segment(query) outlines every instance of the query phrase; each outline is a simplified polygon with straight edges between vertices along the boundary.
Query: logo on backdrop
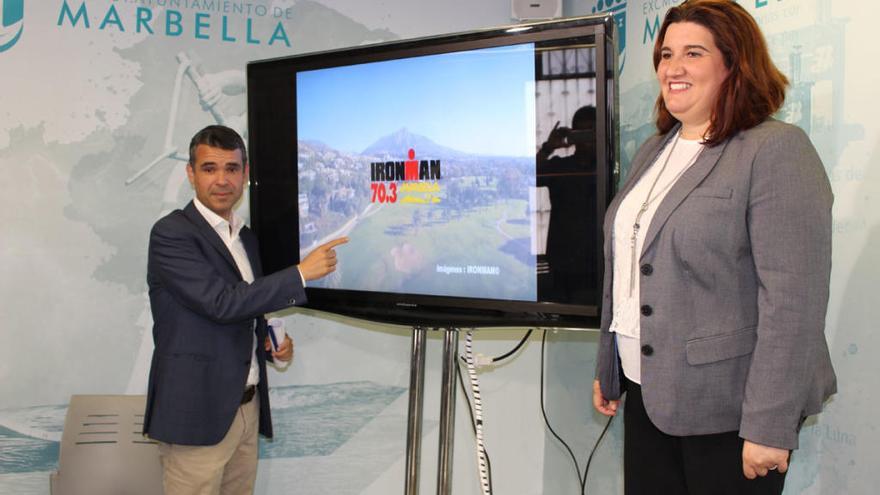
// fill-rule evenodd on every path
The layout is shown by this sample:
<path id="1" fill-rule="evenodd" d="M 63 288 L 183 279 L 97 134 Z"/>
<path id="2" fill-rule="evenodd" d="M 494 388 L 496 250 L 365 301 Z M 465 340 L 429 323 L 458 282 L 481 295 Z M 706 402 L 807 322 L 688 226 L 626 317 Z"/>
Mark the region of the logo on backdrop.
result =
<path id="1" fill-rule="evenodd" d="M 624 68 L 626 55 L 626 22 L 627 0 L 598 0 L 592 10 L 592 14 L 604 13 L 608 13 L 612 14 L 618 31 L 617 35 L 619 58 L 619 70 L 621 74 Z"/>
<path id="2" fill-rule="evenodd" d="M 218 42 L 290 47 L 291 43 L 283 21 L 292 19 L 292 7 L 285 8 L 276 6 L 255 5 L 250 2 L 230 1 L 207 1 L 191 0 L 171 2 L 157 1 L 155 6 L 137 6 L 135 10 L 121 8 L 121 13 L 114 2 L 105 8 L 81 0 L 77 6 L 76 0 L 63 0 L 60 6 L 57 27 L 65 26 L 76 29 L 92 29 L 134 33 L 145 33 L 153 36 L 176 37 L 184 36 L 202 40 L 213 40 Z M 235 21 L 235 17 L 244 20 L 244 25 Z M 164 8 L 166 3 L 179 8 Z M 23 0 L 17 0 L 17 4 L 21 5 Z M 125 3 L 132 3 L 137 0 L 129 0 Z"/>
<path id="3" fill-rule="evenodd" d="M 408 160 L 398 161 L 374 162 L 370 164 L 371 190 L 371 203 L 392 203 L 431 204 L 440 203 L 440 198 L 441 160 L 417 160 L 415 149 L 408 149 Z"/>
<path id="4" fill-rule="evenodd" d="M 23 31 L 23 26 L 24 0 L 0 0 L 0 53 L 8 50 L 14 46 L 20 38 Z"/>

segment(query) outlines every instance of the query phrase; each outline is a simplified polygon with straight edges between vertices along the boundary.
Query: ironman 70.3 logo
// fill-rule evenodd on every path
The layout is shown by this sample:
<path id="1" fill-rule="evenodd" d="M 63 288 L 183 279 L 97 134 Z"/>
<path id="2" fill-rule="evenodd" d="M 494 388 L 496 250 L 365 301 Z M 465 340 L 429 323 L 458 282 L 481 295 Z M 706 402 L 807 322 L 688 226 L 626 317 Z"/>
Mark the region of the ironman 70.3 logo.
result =
<path id="1" fill-rule="evenodd" d="M 440 194 L 441 164 L 440 160 L 417 160 L 414 149 L 408 149 L 408 160 L 398 161 L 374 162 L 370 164 L 371 190 L 371 203 L 397 203 L 432 204 L 440 202 Z"/>
<path id="2" fill-rule="evenodd" d="M 23 22 L 24 0 L 0 0 L 0 52 L 3 52 L 13 47 L 20 38 L 23 31 Z"/>

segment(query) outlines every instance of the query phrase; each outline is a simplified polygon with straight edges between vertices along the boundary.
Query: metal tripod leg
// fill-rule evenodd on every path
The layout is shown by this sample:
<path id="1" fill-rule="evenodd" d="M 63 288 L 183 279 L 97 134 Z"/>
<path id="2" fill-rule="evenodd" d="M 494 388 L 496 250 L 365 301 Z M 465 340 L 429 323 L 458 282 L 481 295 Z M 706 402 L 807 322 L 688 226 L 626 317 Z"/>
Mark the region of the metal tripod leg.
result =
<path id="1" fill-rule="evenodd" d="M 446 328 L 444 334 L 443 361 L 441 391 L 441 401 L 439 443 L 437 495 L 450 495 L 451 491 L 455 409 L 456 391 L 455 382 L 457 370 L 459 330 L 455 328 Z"/>
<path id="2" fill-rule="evenodd" d="M 424 378 L 426 329 L 422 327 L 413 327 L 411 354 L 411 366 L 408 413 L 405 488 L 405 495 L 417 495 L 419 486 L 418 482 L 420 461 L 422 419 L 424 392 Z"/>

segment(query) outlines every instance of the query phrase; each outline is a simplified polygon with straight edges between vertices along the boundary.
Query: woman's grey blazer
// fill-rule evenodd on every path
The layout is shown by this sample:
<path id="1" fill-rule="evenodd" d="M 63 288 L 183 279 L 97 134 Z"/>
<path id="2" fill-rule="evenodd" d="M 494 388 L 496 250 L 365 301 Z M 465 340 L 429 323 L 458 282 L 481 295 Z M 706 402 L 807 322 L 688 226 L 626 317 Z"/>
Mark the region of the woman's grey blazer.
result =
<path id="1" fill-rule="evenodd" d="M 833 196 L 823 165 L 808 137 L 800 128 L 770 119 L 705 151 L 662 200 L 647 232 L 637 267 L 640 279 L 641 383 L 645 407 L 653 423 L 663 432 L 679 436 L 735 431 L 749 441 L 780 448 L 797 449 L 799 427 L 806 416 L 819 412 L 825 399 L 837 391 L 824 331 L 831 263 L 831 211 Z M 607 399 L 620 398 L 622 376 L 614 334 L 609 332 L 612 312 L 612 226 L 619 204 L 678 129 L 649 139 L 635 155 L 628 179 L 609 207 L 604 224 L 605 280 L 596 375 Z"/>

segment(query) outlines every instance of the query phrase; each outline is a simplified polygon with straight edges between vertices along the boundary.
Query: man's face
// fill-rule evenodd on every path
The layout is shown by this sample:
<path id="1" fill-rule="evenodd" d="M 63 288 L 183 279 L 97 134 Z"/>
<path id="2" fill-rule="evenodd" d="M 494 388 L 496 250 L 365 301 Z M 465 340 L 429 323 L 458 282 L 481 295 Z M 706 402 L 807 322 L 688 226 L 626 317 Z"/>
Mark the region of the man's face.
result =
<path id="1" fill-rule="evenodd" d="M 241 198 L 245 181 L 248 174 L 248 167 L 244 165 L 241 150 L 226 150 L 205 145 L 198 145 L 195 152 L 195 163 L 187 166 L 187 174 L 199 201 L 212 211 L 225 219 L 230 220 L 232 210 L 237 201 Z"/>

